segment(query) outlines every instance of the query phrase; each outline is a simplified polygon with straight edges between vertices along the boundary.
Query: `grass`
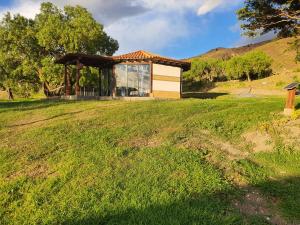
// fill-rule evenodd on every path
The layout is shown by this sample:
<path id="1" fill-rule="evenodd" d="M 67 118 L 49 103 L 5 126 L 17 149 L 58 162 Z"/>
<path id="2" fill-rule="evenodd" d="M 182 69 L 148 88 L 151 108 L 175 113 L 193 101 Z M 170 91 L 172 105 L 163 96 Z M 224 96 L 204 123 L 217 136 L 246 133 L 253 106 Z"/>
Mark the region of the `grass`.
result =
<path id="1" fill-rule="evenodd" d="M 179 101 L 165 101 L 131 102 L 111 101 L 103 102 L 91 101 L 83 102 L 37 101 L 0 102 L 0 224 L 268 224 L 262 217 L 241 214 L 232 204 L 233 199 L 241 199 L 244 192 L 230 179 L 222 163 L 226 154 L 207 142 L 207 138 L 201 132 L 208 132 L 211 140 L 218 140 L 242 147 L 242 151 L 247 151 L 247 146 L 243 144 L 242 134 L 261 125 L 279 119 L 285 100 L 277 98 L 238 99 L 226 96 L 213 100 L 190 99 Z M 294 201 L 299 194 L 298 190 L 300 171 L 300 155 L 296 148 L 285 149 L 278 144 L 274 152 L 253 154 L 245 159 L 237 159 L 226 163 L 246 179 L 249 185 L 258 188 L 268 197 L 276 197 L 279 203 L 276 209 L 289 221 L 299 221 L 299 202 Z M 270 177 L 277 177 L 273 181 Z"/>

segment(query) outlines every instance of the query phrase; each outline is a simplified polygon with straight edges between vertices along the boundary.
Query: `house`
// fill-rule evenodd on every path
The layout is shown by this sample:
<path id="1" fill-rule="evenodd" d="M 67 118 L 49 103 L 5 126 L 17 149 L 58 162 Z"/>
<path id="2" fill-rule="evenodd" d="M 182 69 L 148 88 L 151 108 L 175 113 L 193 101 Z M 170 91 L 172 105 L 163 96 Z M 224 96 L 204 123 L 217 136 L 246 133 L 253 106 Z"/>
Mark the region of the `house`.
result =
<path id="1" fill-rule="evenodd" d="M 98 86 L 93 88 L 93 93 L 88 95 L 103 97 L 105 96 L 120 97 L 149 97 L 156 98 L 177 99 L 181 98 L 182 88 L 182 73 L 190 69 L 191 65 L 189 62 L 164 57 L 145 51 L 138 51 L 122 55 L 109 57 L 105 56 L 78 54 L 67 54 L 56 61 L 56 63 L 65 65 L 65 96 L 75 96 L 77 97 L 86 96 L 86 92 L 81 89 L 85 87 L 80 87 L 79 82 L 81 75 L 80 71 L 84 66 L 91 67 L 95 67 L 99 69 Z M 76 65 L 76 75 L 74 92 L 71 83 L 71 75 L 70 68 L 72 65 Z"/>

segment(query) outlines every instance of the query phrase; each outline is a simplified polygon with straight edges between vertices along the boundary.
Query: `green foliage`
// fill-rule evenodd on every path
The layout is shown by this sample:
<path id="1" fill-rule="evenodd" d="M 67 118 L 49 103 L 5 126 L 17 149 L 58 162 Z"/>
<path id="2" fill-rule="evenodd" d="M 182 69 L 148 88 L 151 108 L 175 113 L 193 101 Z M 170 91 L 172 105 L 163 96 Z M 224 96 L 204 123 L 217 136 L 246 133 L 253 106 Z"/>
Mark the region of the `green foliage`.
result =
<path id="1" fill-rule="evenodd" d="M 2 75 L 0 79 L 0 85 L 7 88 L 11 88 L 16 92 L 21 94 L 21 96 L 28 97 L 32 91 L 38 91 L 42 83 L 47 90 L 61 88 L 63 81 L 63 67 L 54 64 L 54 59 L 66 53 L 74 52 L 78 52 L 90 54 L 99 54 L 112 55 L 118 48 L 118 42 L 107 35 L 103 30 L 103 26 L 97 22 L 87 10 L 79 6 L 66 6 L 63 11 L 48 1 L 48 3 L 42 3 L 40 12 L 34 20 L 28 19 L 20 15 L 11 16 L 8 12 L 1 21 L 0 30 L 0 71 Z"/>
<path id="2" fill-rule="evenodd" d="M 222 60 L 214 59 L 196 59 L 192 61 L 192 65 L 191 70 L 185 73 L 184 75 L 185 79 L 196 79 L 194 80 L 201 79 L 206 79 L 212 82 L 222 77 L 223 73 L 223 62 Z"/>
<path id="3" fill-rule="evenodd" d="M 82 69 L 82 75 L 80 80 L 80 84 L 81 86 L 90 87 L 94 87 L 98 86 L 99 80 L 99 73 L 98 69 L 91 67 L 86 67 Z"/>
<path id="4" fill-rule="evenodd" d="M 271 74 L 271 67 L 272 59 L 263 52 L 259 51 L 252 51 L 240 56 L 235 56 L 230 59 L 225 61 L 216 59 L 197 59 L 192 61 L 192 65 L 191 70 L 185 73 L 184 76 L 185 79 L 204 80 L 208 80 L 211 82 L 225 79 L 229 80 L 234 79 L 243 79 L 247 78 L 250 82 L 253 79 L 262 78 Z"/>
<path id="5" fill-rule="evenodd" d="M 259 51 L 252 51 L 242 56 L 237 56 L 230 59 L 226 64 L 226 72 L 229 78 L 232 79 L 242 79 L 245 77 L 250 81 L 255 78 L 262 78 L 267 76 L 271 74 L 271 67 L 272 59 L 263 52 Z"/>
<path id="6" fill-rule="evenodd" d="M 245 35 L 252 37 L 258 35 L 265 34 L 269 32 L 273 32 L 277 33 L 279 37 L 295 36 L 296 40 L 294 41 L 293 46 L 296 50 L 297 54 L 296 61 L 300 61 L 299 41 L 298 35 L 300 34 L 300 13 L 299 15 L 300 7 L 300 0 L 280 0 L 282 1 L 274 0 L 245 0 L 245 6 L 237 11 L 238 18 L 244 23 L 241 26 L 244 31 L 245 31 Z"/>
<path id="7" fill-rule="evenodd" d="M 285 37 L 297 34 L 299 31 L 299 24 L 300 18 L 299 14 L 300 6 L 300 2 L 297 0 L 280 0 L 282 1 L 274 0 L 245 0 L 245 6 L 237 11 L 238 19 L 244 22 L 241 27 L 246 31 L 246 35 L 250 36 L 254 36 L 258 33 L 263 34 L 267 33 L 271 31 L 279 32 L 278 35 L 282 37 Z"/>
<path id="8" fill-rule="evenodd" d="M 62 69 L 63 69 L 61 65 L 57 64 L 54 63 L 54 59 L 51 57 L 46 57 L 41 60 L 41 68 L 40 75 L 41 73 L 41 78 L 40 78 L 42 82 L 47 82 L 56 87 L 63 84 L 63 82 Z"/>
<path id="9" fill-rule="evenodd" d="M 78 52 L 90 54 L 97 54 L 112 55 L 118 48 L 118 43 L 107 35 L 103 30 L 103 26 L 97 22 L 85 8 L 78 6 L 65 6 L 64 10 L 61 10 L 51 3 L 42 3 L 41 7 L 41 11 L 36 17 L 37 37 L 39 44 L 49 51 L 55 54 L 63 54 L 67 52 Z"/>
<path id="10" fill-rule="evenodd" d="M 37 66 L 36 60 L 39 58 L 34 50 L 39 48 L 34 35 L 34 21 L 25 18 L 19 15 L 12 17 L 8 12 L 4 17 L 1 23 L 0 30 L 0 65 L 2 77 L 2 85 L 7 88 L 13 88 L 11 89 L 24 97 L 28 97 L 31 91 L 37 90 L 39 87 L 39 78 L 36 76 Z"/>
<path id="11" fill-rule="evenodd" d="M 228 77 L 228 79 L 240 79 L 244 74 L 244 67 L 245 61 L 243 57 L 241 56 L 236 56 L 227 61 L 225 69 L 226 73 Z"/>

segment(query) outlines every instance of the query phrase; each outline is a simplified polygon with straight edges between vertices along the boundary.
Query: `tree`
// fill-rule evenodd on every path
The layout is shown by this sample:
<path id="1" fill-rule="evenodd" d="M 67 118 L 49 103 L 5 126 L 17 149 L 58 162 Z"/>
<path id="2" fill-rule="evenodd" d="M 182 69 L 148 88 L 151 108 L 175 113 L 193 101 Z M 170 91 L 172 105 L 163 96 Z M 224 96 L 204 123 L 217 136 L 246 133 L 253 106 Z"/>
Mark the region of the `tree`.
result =
<path id="1" fill-rule="evenodd" d="M 210 82 L 212 82 L 224 75 L 223 65 L 223 61 L 218 59 L 210 58 L 212 59 L 207 59 L 207 63 L 208 65 L 209 71 L 207 75 Z"/>
<path id="2" fill-rule="evenodd" d="M 242 56 L 236 56 L 234 57 L 233 57 L 229 60 L 226 62 L 225 66 L 226 76 L 229 80 L 232 79 L 241 79 L 245 73 L 244 68 L 244 64 L 245 64 L 244 60 Z"/>
<path id="3" fill-rule="evenodd" d="M 103 26 L 97 22 L 85 8 L 78 6 L 74 7 L 70 6 L 66 6 L 63 10 L 48 2 L 49 3 L 42 3 L 40 13 L 36 16 L 34 20 L 28 19 L 20 15 L 11 16 L 8 12 L 1 22 L 0 27 L 0 71 L 1 75 L 0 82 L 7 90 L 11 86 L 13 91 L 21 92 L 24 97 L 28 96 L 31 91 L 37 91 L 42 83 L 47 94 L 61 89 L 63 84 L 63 67 L 54 63 L 55 58 L 67 53 L 82 53 L 91 54 L 112 55 L 118 48 L 118 42 L 107 35 L 103 30 Z"/>
<path id="4" fill-rule="evenodd" d="M 298 35 L 300 34 L 300 0 L 245 0 L 245 6 L 239 10 L 237 13 L 239 20 L 243 21 L 242 28 L 245 32 L 245 35 L 252 37 L 258 35 L 265 34 L 269 32 L 275 32 L 280 37 L 285 37 L 292 36 L 296 37 L 296 41 L 294 42 L 294 46 L 297 52 L 297 60 L 300 61 L 300 47 Z"/>
<path id="5" fill-rule="evenodd" d="M 272 59 L 263 52 L 259 51 L 252 51 L 242 56 L 237 56 L 233 57 L 229 60 L 226 63 L 226 73 L 229 79 L 242 79 L 245 77 L 250 82 L 255 78 L 261 78 L 267 76 L 272 73 L 271 72 L 271 67 Z"/>
<path id="6" fill-rule="evenodd" d="M 262 78 L 268 76 L 272 73 L 271 64 L 272 66 L 272 59 L 268 55 L 261 51 L 253 51 L 246 53 L 243 57 L 245 62 L 246 72 L 246 73 L 248 80 L 250 80 L 256 78 Z"/>
<path id="7" fill-rule="evenodd" d="M 191 70 L 186 74 L 186 78 L 195 79 L 207 79 L 211 82 L 215 81 L 217 79 L 222 75 L 223 75 L 223 67 L 222 60 L 215 59 L 211 58 L 212 59 L 196 59 L 192 61 L 192 63 Z"/>
<path id="8" fill-rule="evenodd" d="M 28 97 L 31 91 L 36 91 L 39 86 L 39 81 L 36 75 L 36 59 L 38 58 L 35 51 L 38 47 L 34 31 L 34 21 L 23 17 L 19 15 L 12 17 L 8 12 L 1 22 L 0 31 L 0 68 L 2 84 L 9 93 L 14 91 L 23 96 Z"/>

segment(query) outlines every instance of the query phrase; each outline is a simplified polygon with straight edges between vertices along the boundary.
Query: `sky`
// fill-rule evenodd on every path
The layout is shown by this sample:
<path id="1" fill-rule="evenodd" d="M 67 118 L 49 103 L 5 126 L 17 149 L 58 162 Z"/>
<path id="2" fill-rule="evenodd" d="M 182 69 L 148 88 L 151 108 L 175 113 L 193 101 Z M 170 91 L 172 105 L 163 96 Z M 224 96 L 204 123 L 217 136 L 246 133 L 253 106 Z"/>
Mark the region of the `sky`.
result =
<path id="1" fill-rule="evenodd" d="M 116 54 L 121 54 L 139 50 L 144 50 L 156 53 L 161 55 L 180 59 L 187 58 L 201 54 L 218 47 L 236 47 L 265 40 L 272 38 L 272 35 L 250 39 L 241 35 L 240 25 L 235 13 L 237 9 L 241 8 L 243 4 L 243 0 L 47 0 L 61 7 L 65 5 L 80 5 L 88 9 L 93 15 L 96 20 L 103 24 L 106 32 L 112 37 L 118 40 L 120 47 Z M 4 15 L 8 11 L 15 14 L 19 13 L 24 16 L 32 18 L 39 12 L 40 3 L 44 0 L 0 0 L 0 16 Z"/>

